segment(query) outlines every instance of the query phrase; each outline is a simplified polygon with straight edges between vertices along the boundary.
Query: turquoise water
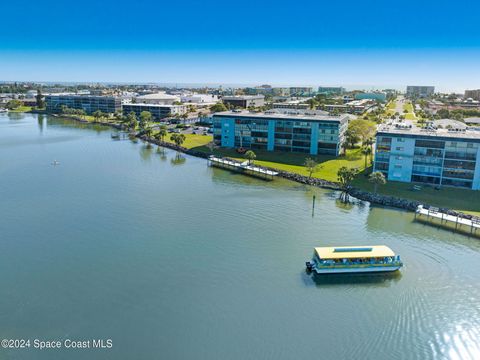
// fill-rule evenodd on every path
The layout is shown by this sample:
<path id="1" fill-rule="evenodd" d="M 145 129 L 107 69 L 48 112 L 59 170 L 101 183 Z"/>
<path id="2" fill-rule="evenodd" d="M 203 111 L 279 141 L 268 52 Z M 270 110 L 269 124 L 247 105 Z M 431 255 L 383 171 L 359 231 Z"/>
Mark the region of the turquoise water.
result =
<path id="1" fill-rule="evenodd" d="M 281 180 L 266 182 L 207 167 L 204 160 L 135 142 L 112 140 L 110 128 L 83 126 L 67 121 L 26 114 L 0 114 L 0 272 L 3 281 L 0 302 L 0 338 L 56 340 L 113 339 L 112 349 L 75 350 L 0 349 L 0 359 L 298 359 L 303 358 L 480 359 L 480 240 L 414 222 L 412 213 L 372 207 L 365 202 L 346 206 L 336 200 L 338 194 Z M 312 278 L 304 272 L 304 263 L 311 258 L 313 246 L 387 244 L 402 256 L 405 266 L 397 276 L 377 276 Z M 317 195 L 315 213 L 312 217 L 312 196 Z M 55 158 L 61 165 L 51 166 Z"/>

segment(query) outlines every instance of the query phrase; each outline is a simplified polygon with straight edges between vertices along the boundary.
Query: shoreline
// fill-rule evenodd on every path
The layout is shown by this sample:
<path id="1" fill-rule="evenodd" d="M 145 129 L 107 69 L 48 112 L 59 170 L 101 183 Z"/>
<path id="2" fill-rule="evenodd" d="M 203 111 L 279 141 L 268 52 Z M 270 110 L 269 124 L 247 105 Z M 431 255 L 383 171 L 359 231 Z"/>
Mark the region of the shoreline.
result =
<path id="1" fill-rule="evenodd" d="M 351 187 L 346 190 L 348 195 L 362 201 L 366 201 L 372 204 L 399 209 L 411 212 L 415 212 L 418 206 L 431 207 L 431 205 L 415 200 L 386 195 L 365 191 L 355 187 Z M 268 167 L 261 167 L 266 169 L 278 172 L 278 176 L 288 180 L 303 184 L 330 190 L 339 191 L 343 190 L 337 183 L 318 178 L 310 178 L 302 175 Z M 135 134 L 134 137 L 146 142 L 197 157 L 207 159 L 210 154 L 186 148 L 169 142 L 161 141 L 141 135 Z M 110 127 L 119 130 L 123 130 L 123 126 L 115 123 L 100 121 L 89 121 L 74 115 L 65 115 L 51 114 L 41 111 L 34 110 L 29 113 L 43 114 L 56 117 L 63 118 L 88 124 L 97 124 Z M 446 208 L 440 208 L 441 211 L 456 216 L 465 217 L 472 217 L 469 215 Z"/>

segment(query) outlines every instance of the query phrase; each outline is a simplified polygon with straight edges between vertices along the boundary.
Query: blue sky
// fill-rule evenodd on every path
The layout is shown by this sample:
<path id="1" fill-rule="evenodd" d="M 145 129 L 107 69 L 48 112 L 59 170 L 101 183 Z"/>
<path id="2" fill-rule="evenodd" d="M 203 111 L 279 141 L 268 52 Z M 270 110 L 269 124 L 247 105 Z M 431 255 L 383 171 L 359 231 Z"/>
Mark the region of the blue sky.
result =
<path id="1" fill-rule="evenodd" d="M 221 2 L 208 0 L 198 1 L 158 1 L 84 0 L 79 2 L 49 1 L 40 2 L 27 0 L 22 2 L 6 1 L 2 6 L 2 19 L 0 35 L 0 80 L 141 82 L 184 83 L 203 83 L 297 85 L 345 85 L 349 87 L 402 87 L 407 84 L 432 84 L 443 90 L 461 91 L 465 88 L 480 88 L 480 30 L 477 23 L 480 4 L 475 1 L 412 1 L 392 2 L 368 0 L 362 1 L 260 1 Z"/>

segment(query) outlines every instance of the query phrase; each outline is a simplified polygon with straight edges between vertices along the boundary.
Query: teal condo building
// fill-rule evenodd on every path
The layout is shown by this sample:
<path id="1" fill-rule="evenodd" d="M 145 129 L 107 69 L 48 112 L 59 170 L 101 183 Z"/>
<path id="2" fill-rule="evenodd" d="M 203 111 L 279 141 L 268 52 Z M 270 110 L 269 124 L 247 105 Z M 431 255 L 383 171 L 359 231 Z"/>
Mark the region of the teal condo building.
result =
<path id="1" fill-rule="evenodd" d="M 122 103 L 120 98 L 112 96 L 102 96 L 80 95 L 45 95 L 46 109 L 49 112 L 60 112 L 63 106 L 73 109 L 84 110 L 86 114 L 91 114 L 96 111 L 101 111 L 105 113 L 114 113 L 121 110 Z"/>
<path id="2" fill-rule="evenodd" d="M 230 111 L 213 114 L 213 125 L 214 141 L 217 145 L 228 148 L 245 148 L 272 151 L 299 152 L 315 155 L 320 154 L 327 154 L 336 156 L 340 154 L 344 140 L 349 118 L 348 115 L 333 116 L 319 115 L 314 112 L 292 112 L 280 113 L 273 110 L 265 112 Z"/>
<path id="3" fill-rule="evenodd" d="M 435 186 L 454 186 L 476 190 L 480 190 L 480 131 L 467 129 L 422 129 L 414 127 L 403 126 L 398 125 L 383 126 L 377 131 L 374 171 L 381 171 L 389 181 L 414 182 L 428 184 Z"/>

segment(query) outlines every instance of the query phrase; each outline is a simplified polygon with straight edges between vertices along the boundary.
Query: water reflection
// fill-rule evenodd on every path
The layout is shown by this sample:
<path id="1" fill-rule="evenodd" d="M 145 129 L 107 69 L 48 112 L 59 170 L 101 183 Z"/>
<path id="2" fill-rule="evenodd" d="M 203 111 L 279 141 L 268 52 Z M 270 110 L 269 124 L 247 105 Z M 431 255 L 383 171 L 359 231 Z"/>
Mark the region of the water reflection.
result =
<path id="1" fill-rule="evenodd" d="M 140 147 L 140 155 L 142 160 L 145 161 L 150 161 L 153 151 L 153 146 L 149 143 L 147 143 Z"/>
<path id="2" fill-rule="evenodd" d="M 88 129 L 93 130 L 98 133 L 102 133 L 106 131 L 110 130 L 110 127 L 104 125 L 82 122 L 60 117 L 53 117 L 49 116 L 48 119 L 48 125 L 54 127 L 68 128 L 83 129 Z"/>
<path id="3" fill-rule="evenodd" d="M 335 204 L 337 208 L 348 211 L 350 211 L 355 208 L 357 204 L 356 205 L 355 201 L 350 201 L 346 202 L 342 200 L 338 195 L 335 200 Z"/>
<path id="4" fill-rule="evenodd" d="M 163 161 L 166 161 L 167 159 L 167 155 L 166 155 L 167 153 L 165 148 L 160 146 L 158 146 L 156 152 L 160 155 L 160 159 Z"/>
<path id="5" fill-rule="evenodd" d="M 40 133 L 43 133 L 43 130 L 46 128 L 47 124 L 47 117 L 45 115 L 41 114 L 39 114 L 37 118 L 37 121 Z"/>
<path id="6" fill-rule="evenodd" d="M 10 121 L 11 120 L 15 120 L 13 121 L 21 120 L 25 117 L 23 113 L 12 112 L 8 112 L 7 115 Z"/>
<path id="7" fill-rule="evenodd" d="M 175 166 L 179 165 L 183 165 L 186 161 L 186 157 L 181 153 L 179 152 L 178 151 L 174 157 L 170 159 L 171 164 Z"/>

